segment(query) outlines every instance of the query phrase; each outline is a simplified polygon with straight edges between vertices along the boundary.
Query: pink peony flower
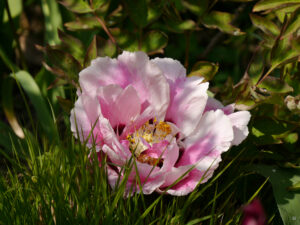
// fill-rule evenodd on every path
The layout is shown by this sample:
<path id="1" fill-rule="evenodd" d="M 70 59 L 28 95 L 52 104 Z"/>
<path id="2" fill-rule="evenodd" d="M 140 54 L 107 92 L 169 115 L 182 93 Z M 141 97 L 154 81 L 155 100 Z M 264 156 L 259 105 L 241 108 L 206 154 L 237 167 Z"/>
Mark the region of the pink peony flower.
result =
<path id="1" fill-rule="evenodd" d="M 119 178 L 123 179 L 122 168 L 132 157 L 136 163 L 129 176 L 127 183 L 127 190 L 141 192 L 136 178 L 138 173 L 142 186 L 142 192 L 147 195 L 155 191 L 160 192 L 165 191 L 172 195 L 185 195 L 193 191 L 199 182 L 206 182 L 212 175 L 221 160 L 221 154 L 229 149 L 233 145 L 239 145 L 248 135 L 247 125 L 250 118 L 250 113 L 246 111 L 234 112 L 234 104 L 224 107 L 221 103 L 207 95 L 208 83 L 203 81 L 203 77 L 186 77 L 186 70 L 178 61 L 168 58 L 157 58 L 150 60 L 144 52 L 124 52 L 115 59 L 101 57 L 93 60 L 90 66 L 80 72 L 79 79 L 81 89 L 77 91 L 78 98 L 71 112 L 71 129 L 75 136 L 83 141 L 89 138 L 88 142 L 91 146 L 95 142 L 98 153 L 105 154 L 113 166 L 107 166 L 109 183 L 114 188 Z M 175 185 L 171 186 L 179 177 L 183 178 Z"/>

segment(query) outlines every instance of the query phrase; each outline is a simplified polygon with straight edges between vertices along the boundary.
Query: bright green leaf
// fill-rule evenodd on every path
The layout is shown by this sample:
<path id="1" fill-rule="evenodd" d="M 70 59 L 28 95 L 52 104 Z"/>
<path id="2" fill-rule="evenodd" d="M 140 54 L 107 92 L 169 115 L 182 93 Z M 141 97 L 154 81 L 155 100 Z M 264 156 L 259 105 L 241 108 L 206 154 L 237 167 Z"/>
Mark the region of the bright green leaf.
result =
<path id="1" fill-rule="evenodd" d="M 2 80 L 2 105 L 6 118 L 14 132 L 18 137 L 22 138 L 26 137 L 24 135 L 24 133 L 20 125 L 19 124 L 15 114 L 13 106 L 14 104 L 12 88 L 13 86 L 12 79 L 8 77 Z"/>
<path id="2" fill-rule="evenodd" d="M 263 11 L 266 10 L 278 8 L 282 7 L 286 7 L 287 5 L 294 4 L 300 4 L 300 0 L 262 0 L 257 3 L 256 4 L 253 9 L 253 12 Z"/>
<path id="3" fill-rule="evenodd" d="M 205 78 L 205 81 L 209 81 L 213 79 L 213 78 L 218 71 L 219 67 L 219 65 L 211 62 L 203 61 L 198 61 L 193 67 L 191 73 L 187 76 L 200 76 Z"/>
<path id="4" fill-rule="evenodd" d="M 22 10 L 22 5 L 23 7 L 22 0 L 8 0 L 8 3 L 10 11 L 11 17 L 14 18 L 21 14 Z M 4 14 L 3 23 L 7 22 L 9 20 L 8 15 L 6 10 L 4 10 Z M 7 0 L 4 0 L 0 1 L 4 3 Z M 0 19 L 2 19 L 1 17 Z"/>
<path id="5" fill-rule="evenodd" d="M 25 71 L 20 71 L 12 75 L 12 77 L 14 77 L 25 91 L 34 107 L 36 112 L 36 114 L 39 120 L 39 123 L 49 138 L 53 140 L 57 138 L 57 131 L 52 117 L 49 109 L 40 91 L 40 90 L 35 81 L 29 73 Z"/>
<path id="6" fill-rule="evenodd" d="M 254 14 L 250 14 L 250 17 L 253 24 L 264 32 L 268 34 L 271 34 L 277 36 L 279 35 L 280 31 L 276 24 L 264 17 L 259 16 Z"/>
<path id="7" fill-rule="evenodd" d="M 145 35 L 145 39 L 143 40 L 142 49 L 144 51 L 148 53 L 156 52 L 162 49 L 167 46 L 168 39 L 167 35 L 162 32 L 158 31 L 151 31 L 146 34 Z"/>
<path id="8" fill-rule="evenodd" d="M 59 2 L 66 7 L 66 8 L 75 13 L 86 13 L 94 11 L 92 10 L 87 2 L 88 1 L 80 0 L 63 0 Z"/>
<path id="9" fill-rule="evenodd" d="M 234 35 L 241 35 L 245 33 L 241 32 L 239 28 L 235 27 L 232 25 L 231 24 L 232 21 L 234 16 L 232 14 L 225 12 L 215 11 L 213 11 L 208 14 L 202 17 L 201 21 L 205 27 L 210 28 L 219 29 L 220 31 Z"/>
<path id="10" fill-rule="evenodd" d="M 182 5 L 193 13 L 198 16 L 202 16 L 208 9 L 209 6 L 208 1 L 198 1 L 192 0 L 194 1 L 183 1 Z"/>
<path id="11" fill-rule="evenodd" d="M 82 30 L 86 30 L 97 29 L 101 28 L 101 26 L 95 17 L 78 17 L 77 16 L 76 21 L 73 21 L 65 23 L 64 26 L 69 30 L 73 31 Z"/>
<path id="12" fill-rule="evenodd" d="M 294 11 L 288 21 L 287 26 L 287 27 L 284 32 L 282 36 L 282 38 L 284 38 L 292 34 L 298 30 L 299 30 L 300 26 L 300 7 Z"/>
<path id="13" fill-rule="evenodd" d="M 45 39 L 46 43 L 52 45 L 57 44 L 61 41 L 59 41 L 57 29 L 62 27 L 62 21 L 61 14 L 59 10 L 58 5 L 56 1 L 48 0 L 42 0 L 41 2 L 43 13 L 45 20 L 45 29 L 46 27 Z"/>

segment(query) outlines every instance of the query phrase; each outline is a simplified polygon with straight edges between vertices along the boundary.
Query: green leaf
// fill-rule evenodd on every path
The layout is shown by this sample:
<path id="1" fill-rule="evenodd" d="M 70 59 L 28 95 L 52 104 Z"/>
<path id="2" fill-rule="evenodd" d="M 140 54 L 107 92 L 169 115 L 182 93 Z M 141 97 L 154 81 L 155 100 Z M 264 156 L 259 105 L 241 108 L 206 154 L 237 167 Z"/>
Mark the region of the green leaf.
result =
<path id="1" fill-rule="evenodd" d="M 194 1 L 183 1 L 182 5 L 193 13 L 198 16 L 202 16 L 208 9 L 209 6 L 208 1 L 202 0 L 204 1 L 198 1 L 192 0 Z"/>
<path id="2" fill-rule="evenodd" d="M 46 49 L 47 56 L 54 67 L 61 69 L 63 71 L 74 80 L 77 81 L 78 79 L 78 75 L 82 68 L 80 64 L 73 56 L 68 53 L 62 51 L 58 49 L 54 49 L 47 46 Z"/>
<path id="3" fill-rule="evenodd" d="M 276 24 L 264 17 L 259 16 L 254 14 L 250 14 L 250 17 L 253 24 L 267 34 L 272 34 L 270 35 L 278 36 L 280 32 L 280 31 Z"/>
<path id="4" fill-rule="evenodd" d="M 137 26 L 141 27 L 141 28 L 146 26 L 147 25 L 147 21 L 148 13 L 147 4 L 146 0 L 124 0 L 124 3 L 126 7 L 126 9 L 130 18 Z"/>
<path id="5" fill-rule="evenodd" d="M 92 3 L 92 7 L 95 11 L 97 9 L 105 3 L 107 2 L 104 0 L 93 0 L 91 1 Z"/>
<path id="6" fill-rule="evenodd" d="M 294 5 L 290 5 L 286 7 L 275 10 L 274 12 L 281 23 L 284 23 L 284 20 L 286 16 L 292 14 L 300 5 L 300 4 L 294 4 L 296 5 L 292 4 Z"/>
<path id="7" fill-rule="evenodd" d="M 202 24 L 206 27 L 208 28 L 219 29 L 220 31 L 234 35 L 240 35 L 244 34 L 239 28 L 235 27 L 232 25 L 231 24 L 232 21 L 234 16 L 231 14 L 226 12 L 214 11 L 213 11 L 208 14 L 204 16 L 203 17 L 201 20 Z"/>
<path id="8" fill-rule="evenodd" d="M 63 0 L 59 2 L 66 7 L 66 8 L 75 13 L 86 13 L 94 11 L 92 10 L 87 2 L 83 0 Z"/>
<path id="9" fill-rule="evenodd" d="M 291 133 L 287 135 L 284 139 L 285 142 L 291 144 L 295 144 L 298 140 L 298 133 Z"/>
<path id="10" fill-rule="evenodd" d="M 10 11 L 11 17 L 14 18 L 20 15 L 22 11 L 22 5 L 23 7 L 22 0 L 8 0 L 8 3 Z M 4 23 L 5 23 L 9 20 L 8 15 L 6 10 L 4 10 L 3 24 Z M 2 0 L 3 4 L 5 3 L 5 0 Z M 2 19 L 1 17 L 0 19 Z"/>
<path id="11" fill-rule="evenodd" d="M 269 177 L 272 185 L 273 191 L 275 198 L 281 217 L 283 221 L 284 225 L 300 225 L 299 207 L 300 209 L 300 192 L 293 192 L 288 190 L 288 188 L 300 183 L 300 169 L 291 169 L 279 168 L 274 166 L 258 165 L 250 167 L 255 171 L 261 174 L 266 177 Z"/>
<path id="12" fill-rule="evenodd" d="M 14 111 L 13 104 L 14 102 L 12 94 L 13 94 L 12 89 L 13 86 L 12 79 L 9 77 L 2 79 L 2 105 L 6 118 L 14 132 L 18 137 L 22 138 L 26 137 L 24 135 L 24 133 L 20 125 L 19 124 Z"/>
<path id="13" fill-rule="evenodd" d="M 38 117 L 40 125 L 50 139 L 53 140 L 57 138 L 57 134 L 58 134 L 52 117 L 48 107 L 40 91 L 40 90 L 35 81 L 29 73 L 25 71 L 20 71 L 16 73 L 11 75 L 11 76 L 15 78 L 24 90 L 25 92 L 28 96 L 35 109 L 37 117 Z"/>
<path id="14" fill-rule="evenodd" d="M 84 61 L 84 67 L 85 67 L 89 66 L 91 61 L 97 57 L 97 51 L 96 36 L 94 36 L 92 41 L 89 46 L 86 53 Z"/>
<path id="15" fill-rule="evenodd" d="M 161 50 L 167 46 L 168 38 L 166 34 L 162 32 L 158 31 L 151 31 L 146 34 L 145 35 L 145 39 L 143 40 L 142 49 L 144 51 L 151 54 L 152 53 L 157 52 L 160 50 Z"/>
<path id="16" fill-rule="evenodd" d="M 70 54 L 75 58 L 81 62 L 82 61 L 83 61 L 84 54 L 84 50 L 85 48 L 82 42 L 78 39 L 72 36 L 67 34 L 60 30 L 58 30 L 59 37 L 62 42 L 59 46 L 55 46 L 61 50 Z"/>
<path id="17" fill-rule="evenodd" d="M 75 21 L 65 23 L 64 25 L 67 29 L 71 31 L 84 30 L 88 30 L 97 29 L 101 28 L 101 26 L 95 17 L 77 17 Z"/>
<path id="18" fill-rule="evenodd" d="M 60 41 L 58 37 L 57 29 L 62 27 L 62 21 L 61 14 L 59 10 L 58 5 L 56 1 L 48 0 L 42 0 L 41 2 L 43 13 L 45 20 L 45 26 L 46 30 L 45 37 L 45 42 L 51 45 L 58 44 Z"/>
<path id="19" fill-rule="evenodd" d="M 286 38 L 288 36 L 292 34 L 298 30 L 299 30 L 300 26 L 300 7 L 298 8 L 294 11 L 289 19 L 287 24 L 287 28 L 285 30 L 282 36 L 282 38 Z"/>
<path id="20" fill-rule="evenodd" d="M 206 82 L 212 80 L 215 75 L 218 71 L 219 67 L 219 65 L 211 62 L 203 61 L 198 61 L 193 67 L 191 73 L 187 76 L 197 76 L 204 77 Z"/>
<path id="21" fill-rule="evenodd" d="M 197 25 L 196 24 L 193 20 L 187 20 L 183 21 L 173 20 L 170 18 L 166 18 L 164 21 L 164 23 L 160 23 L 158 22 L 152 25 L 151 27 L 152 29 L 163 30 L 176 33 L 182 33 L 188 30 L 192 30 L 196 29 Z"/>
<path id="22" fill-rule="evenodd" d="M 299 40 L 291 40 L 287 38 L 281 40 L 278 39 L 278 41 L 273 48 L 271 54 L 272 68 L 274 68 L 282 64 L 288 63 L 294 61 L 298 60 L 297 59 L 300 55 L 300 44 Z"/>
<path id="23" fill-rule="evenodd" d="M 300 0 L 262 0 L 255 4 L 255 5 L 253 9 L 253 12 L 255 12 L 267 10 L 274 9 L 278 8 L 285 7 L 292 4 L 300 4 Z"/>
<path id="24" fill-rule="evenodd" d="M 292 92 L 293 90 L 293 88 L 287 84 L 287 83 L 283 81 L 278 78 L 272 77 L 268 76 L 270 77 L 266 77 L 263 82 L 258 85 L 258 87 L 263 88 L 270 92 L 277 93 L 285 93 Z"/>

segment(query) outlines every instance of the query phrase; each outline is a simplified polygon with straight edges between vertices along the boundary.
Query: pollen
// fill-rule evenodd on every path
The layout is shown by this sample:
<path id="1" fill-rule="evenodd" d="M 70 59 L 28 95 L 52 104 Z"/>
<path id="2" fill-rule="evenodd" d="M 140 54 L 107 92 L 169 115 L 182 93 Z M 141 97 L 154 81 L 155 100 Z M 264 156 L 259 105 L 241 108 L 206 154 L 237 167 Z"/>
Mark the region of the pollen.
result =
<path id="1" fill-rule="evenodd" d="M 159 143 L 167 138 L 172 132 L 171 126 L 166 122 L 162 121 L 158 122 L 156 118 L 153 118 L 153 123 L 149 123 L 149 120 L 133 133 L 128 135 L 127 139 L 130 143 L 130 150 L 133 151 L 136 157 L 139 158 L 140 154 L 144 151 L 151 147 L 154 143 Z"/>

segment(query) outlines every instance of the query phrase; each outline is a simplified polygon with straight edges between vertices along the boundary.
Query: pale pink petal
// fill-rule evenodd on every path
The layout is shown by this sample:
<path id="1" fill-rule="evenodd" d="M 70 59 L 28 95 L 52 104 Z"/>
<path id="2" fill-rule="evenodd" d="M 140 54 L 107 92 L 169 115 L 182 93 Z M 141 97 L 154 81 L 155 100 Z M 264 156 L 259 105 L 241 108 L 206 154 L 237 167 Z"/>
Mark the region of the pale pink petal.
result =
<path id="1" fill-rule="evenodd" d="M 203 79 L 196 77 L 190 77 L 184 82 L 179 83 L 176 88 L 175 95 L 171 97 L 171 103 L 169 107 L 167 112 L 166 119 L 176 124 L 178 128 L 180 128 L 181 132 L 186 136 L 190 135 L 192 133 L 199 122 L 201 116 L 206 104 L 207 98 L 207 93 L 208 83 L 201 83 Z"/>
<path id="2" fill-rule="evenodd" d="M 185 143 L 187 147 L 184 152 L 177 165 L 179 166 L 193 164 L 197 163 L 200 160 L 207 156 L 214 158 L 218 158 L 224 151 L 228 150 L 230 146 L 233 139 L 233 131 L 231 122 L 221 109 L 216 111 L 209 111 L 204 114 L 201 120 L 196 129 L 195 133 L 191 136 L 186 138 Z"/>
<path id="3" fill-rule="evenodd" d="M 225 106 L 219 101 L 211 97 L 208 97 L 207 103 L 205 108 L 205 112 L 212 110 L 222 109 L 225 114 L 228 115 L 234 112 L 234 108 L 235 104 L 232 104 Z"/>
<path id="4" fill-rule="evenodd" d="M 152 60 L 151 60 L 155 65 L 159 67 L 159 68 L 170 83 L 176 83 L 174 82 L 178 79 L 185 79 L 186 75 L 186 70 L 179 61 L 169 58 L 156 58 Z"/>
<path id="5" fill-rule="evenodd" d="M 117 98 L 122 92 L 122 88 L 118 85 L 106 85 L 108 86 L 99 87 L 97 91 L 98 100 L 99 100 L 101 107 L 101 109 L 103 116 L 109 120 L 112 127 L 113 127 L 117 126 L 119 121 L 117 113 L 115 113 L 115 103 Z"/>
<path id="6" fill-rule="evenodd" d="M 164 152 L 163 157 L 163 165 L 161 169 L 162 172 L 166 172 L 171 170 L 172 166 L 173 168 L 178 159 L 179 155 L 179 148 L 176 143 L 175 139 L 173 139 L 171 143 L 168 146 Z"/>
<path id="7" fill-rule="evenodd" d="M 155 115 L 152 108 L 150 107 L 148 107 L 142 114 L 137 117 L 135 121 L 130 122 L 130 124 L 127 124 L 123 131 L 122 136 L 121 134 L 120 139 L 126 139 L 127 135 L 131 133 L 133 133 L 137 130 L 144 124 L 151 119 L 152 119 L 156 116 Z"/>
<path id="8" fill-rule="evenodd" d="M 79 136 L 81 141 L 84 141 L 90 134 L 93 129 L 93 131 L 91 137 L 92 140 L 92 137 L 97 140 L 101 139 L 102 134 L 101 136 L 99 124 L 98 120 L 101 115 L 101 111 L 100 106 L 97 100 L 98 99 L 90 98 L 89 96 L 81 95 L 75 103 L 75 107 L 72 109 L 71 114 L 70 120 L 71 122 L 71 130 L 74 134 L 76 138 L 77 136 L 77 131 L 79 132 Z"/>
<path id="9" fill-rule="evenodd" d="M 141 109 L 141 103 L 137 93 L 135 89 L 130 85 L 124 89 L 124 90 L 117 98 L 116 103 L 115 101 L 116 108 L 116 112 L 118 116 L 119 122 L 121 124 L 128 124 L 136 119 L 140 113 Z"/>
<path id="10" fill-rule="evenodd" d="M 119 63 L 116 59 L 112 59 L 108 57 L 99 57 L 91 62 L 91 66 L 88 67 L 81 71 L 79 75 L 79 81 L 82 92 L 87 94 L 91 96 L 96 96 L 97 89 L 101 86 L 104 86 L 112 84 L 116 84 L 123 88 L 125 88 L 130 82 L 130 78 L 122 69 L 119 65 Z"/>
<path id="11" fill-rule="evenodd" d="M 157 191 L 160 193 L 164 193 L 164 190 L 171 195 L 180 196 L 186 195 L 193 191 L 205 173 L 196 169 L 193 169 L 192 165 L 187 165 L 189 166 L 182 166 L 177 168 L 173 167 L 171 172 L 166 173 L 166 177 L 165 182 Z M 177 182 L 176 184 L 174 183 Z"/>
<path id="12" fill-rule="evenodd" d="M 193 165 L 187 165 L 185 166 L 173 167 L 168 171 L 165 173 L 166 175 L 164 182 L 160 187 L 161 191 L 162 190 L 167 187 L 173 184 L 174 184 L 175 181 L 180 178 L 183 179 L 188 176 L 188 172 L 193 168 Z"/>
<path id="13" fill-rule="evenodd" d="M 132 121 L 136 119 L 140 113 L 141 109 L 141 105 L 140 100 L 135 89 L 131 85 L 127 86 L 124 90 L 117 85 L 110 85 L 99 88 L 97 94 L 100 103 L 103 116 L 109 120 L 112 127 L 115 128 L 116 126 L 129 124 Z"/>
<path id="14" fill-rule="evenodd" d="M 152 106 L 157 115 L 158 120 L 163 119 L 169 103 L 169 87 L 165 77 L 163 75 L 161 70 L 151 62 L 146 54 L 142 52 L 137 52 L 133 53 L 127 52 L 123 52 L 118 58 L 120 65 L 125 72 L 131 77 L 131 81 L 133 86 L 136 90 L 141 100 L 142 104 L 148 101 Z"/>
<path id="15" fill-rule="evenodd" d="M 250 113 L 247 111 L 241 111 L 230 114 L 229 117 L 233 126 L 234 135 L 234 139 L 232 142 L 233 145 L 238 145 L 247 137 L 249 133 L 247 125 L 248 125 L 251 116 Z"/>
<path id="16" fill-rule="evenodd" d="M 134 187 L 136 192 L 140 192 L 140 189 L 138 184 L 137 175 L 138 174 L 142 186 L 142 190 L 144 194 L 150 194 L 163 184 L 164 180 L 164 175 L 160 170 L 158 167 L 154 167 L 150 165 L 136 161 L 136 165 L 138 173 L 136 173 L 136 170 L 134 164 L 127 183 L 127 189 L 130 190 L 130 188 Z"/>
<path id="17" fill-rule="evenodd" d="M 124 162 L 130 158 L 131 157 L 131 153 L 130 150 L 120 143 L 118 138 L 110 124 L 108 120 L 107 119 L 102 117 L 102 118 L 99 119 L 99 122 L 103 139 L 104 144 L 105 144 L 111 149 L 106 148 L 107 151 L 111 150 L 113 151 L 122 158 Z"/>

